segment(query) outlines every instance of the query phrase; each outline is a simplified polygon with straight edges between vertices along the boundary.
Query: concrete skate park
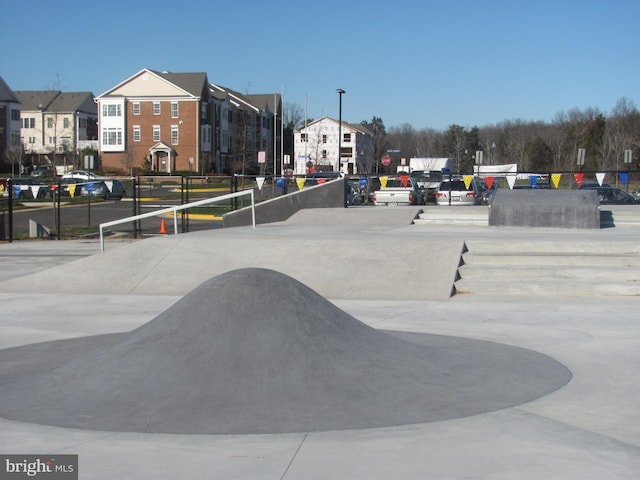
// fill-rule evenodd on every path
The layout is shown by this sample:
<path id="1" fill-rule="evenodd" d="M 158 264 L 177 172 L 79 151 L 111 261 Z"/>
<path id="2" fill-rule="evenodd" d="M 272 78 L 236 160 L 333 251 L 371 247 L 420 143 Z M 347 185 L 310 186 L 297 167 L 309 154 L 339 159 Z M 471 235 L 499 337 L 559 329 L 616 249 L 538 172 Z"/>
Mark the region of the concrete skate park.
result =
<path id="1" fill-rule="evenodd" d="M 419 207 L 304 208 L 283 221 L 136 240 L 107 239 L 104 253 L 96 240 L 19 242 L 0 245 L 3 266 L 0 287 L 4 313 L 0 322 L 0 440 L 3 454 L 79 454 L 80 478 L 306 478 L 560 478 L 565 479 L 636 478 L 640 467 L 640 432 L 637 371 L 640 364 L 638 212 L 632 207 L 609 207 L 600 229 L 489 226 L 487 207 Z"/>

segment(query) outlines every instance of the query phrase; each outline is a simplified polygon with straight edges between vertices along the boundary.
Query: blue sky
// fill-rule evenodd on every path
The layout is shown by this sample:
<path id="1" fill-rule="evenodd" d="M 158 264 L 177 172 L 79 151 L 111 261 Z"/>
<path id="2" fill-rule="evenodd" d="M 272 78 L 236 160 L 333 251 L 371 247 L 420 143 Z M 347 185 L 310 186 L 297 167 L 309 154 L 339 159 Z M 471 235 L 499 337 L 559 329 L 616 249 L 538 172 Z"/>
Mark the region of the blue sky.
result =
<path id="1" fill-rule="evenodd" d="M 88 2 L 75 0 L 22 2 L 1 0 L 0 74 L 13 90 L 39 90 L 57 88 L 67 91 L 91 91 L 97 96 L 144 68 L 177 72 L 206 72 L 210 81 L 244 93 L 284 93 L 285 102 L 297 103 L 312 119 L 324 115 L 338 118 L 338 88 L 343 88 L 342 118 L 352 124 L 380 116 L 388 128 L 408 123 L 417 129 L 428 128 L 443 130 L 453 123 L 467 127 L 488 125 L 515 119 L 552 121 L 557 112 L 595 107 L 607 114 L 623 96 L 640 108 L 640 4 L 639 0 L 459 0 L 455 2 L 422 0 L 350 2 L 342 0 L 258 2 L 254 0 L 215 2 L 201 0 Z"/>

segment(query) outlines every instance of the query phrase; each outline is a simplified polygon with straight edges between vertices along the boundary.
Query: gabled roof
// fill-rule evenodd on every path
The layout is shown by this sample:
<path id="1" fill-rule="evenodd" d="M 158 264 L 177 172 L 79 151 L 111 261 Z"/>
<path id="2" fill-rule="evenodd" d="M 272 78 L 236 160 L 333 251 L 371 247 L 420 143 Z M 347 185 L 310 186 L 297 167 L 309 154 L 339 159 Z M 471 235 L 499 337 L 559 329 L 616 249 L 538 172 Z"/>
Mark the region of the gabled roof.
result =
<path id="1" fill-rule="evenodd" d="M 200 98 L 208 85 L 207 74 L 203 72 L 189 73 L 181 73 L 161 72 L 145 68 L 119 83 L 100 95 L 95 99 L 99 99 L 106 96 L 140 76 L 145 74 L 152 75 L 162 80 L 171 84 L 185 93 L 194 97 Z"/>
<path id="2" fill-rule="evenodd" d="M 63 92 L 56 90 L 49 91 L 19 91 L 15 92 L 23 106 L 21 111 L 53 111 L 61 113 L 68 113 L 80 111 L 92 114 L 97 114 L 97 108 L 93 100 L 93 92 Z"/>
<path id="3" fill-rule="evenodd" d="M 22 111 L 29 111 L 48 110 L 52 103 L 61 92 L 58 90 L 49 90 L 47 91 L 16 91 L 15 93 L 22 103 Z"/>
<path id="4" fill-rule="evenodd" d="M 21 103 L 19 99 L 12 90 L 6 83 L 0 75 L 0 102 L 4 102 Z"/>
<path id="5" fill-rule="evenodd" d="M 151 71 L 189 93 L 195 96 L 201 96 L 208 83 L 207 74 L 203 72 L 185 73 L 157 72 L 150 70 Z"/>
<path id="6" fill-rule="evenodd" d="M 97 106 L 94 101 L 94 97 L 92 92 L 63 92 L 56 97 L 52 103 L 50 110 L 61 112 L 71 112 L 82 111 L 88 113 L 97 114 Z"/>
<path id="7" fill-rule="evenodd" d="M 281 95 L 277 93 L 271 94 L 242 94 L 226 87 L 211 83 L 210 88 L 211 94 L 215 97 L 219 99 L 227 98 L 234 106 L 252 109 L 256 112 L 265 111 L 273 113 L 280 110 Z"/>
<path id="8" fill-rule="evenodd" d="M 263 111 L 276 112 L 280 111 L 281 95 L 277 93 L 273 94 L 250 94 L 246 95 L 246 98 Z"/>
<path id="9" fill-rule="evenodd" d="M 343 121 L 342 124 L 343 128 L 347 128 L 353 131 L 355 131 L 363 134 L 372 136 L 373 134 L 365 125 L 359 124 L 353 124 L 347 123 Z M 338 125 L 339 121 L 327 116 L 324 116 L 317 119 L 313 120 L 307 124 L 307 128 L 312 125 L 325 121 L 329 121 Z M 303 128 L 299 129 L 295 131 L 299 132 L 305 129 Z"/>

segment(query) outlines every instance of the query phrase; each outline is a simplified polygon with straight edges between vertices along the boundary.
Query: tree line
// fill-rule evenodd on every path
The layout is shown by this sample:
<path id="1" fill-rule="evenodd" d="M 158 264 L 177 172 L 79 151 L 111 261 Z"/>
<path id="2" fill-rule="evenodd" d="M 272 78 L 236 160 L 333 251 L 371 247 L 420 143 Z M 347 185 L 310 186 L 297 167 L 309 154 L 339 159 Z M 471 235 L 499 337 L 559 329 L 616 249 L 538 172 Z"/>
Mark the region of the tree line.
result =
<path id="1" fill-rule="evenodd" d="M 640 112 L 632 101 L 624 97 L 619 99 L 613 109 L 607 115 L 598 108 L 575 109 L 557 113 L 551 122 L 523 120 L 506 120 L 494 125 L 466 127 L 454 124 L 444 131 L 428 128 L 418 130 L 408 123 L 386 129 L 382 118 L 374 116 L 370 121 L 361 121 L 374 133 L 374 157 L 378 160 L 390 150 L 400 152 L 390 154 L 393 162 L 392 169 L 399 165 L 401 158 L 422 157 L 446 157 L 457 159 L 457 170 L 462 173 L 471 173 L 476 162 L 476 151 L 482 151 L 482 165 L 517 164 L 519 171 L 531 172 L 566 171 L 576 170 L 577 155 L 580 148 L 585 150 L 584 165 L 580 168 L 585 171 L 604 171 L 637 170 L 640 166 Z M 285 118 L 290 131 L 303 126 L 304 117 L 301 108 L 295 105 L 286 105 Z M 632 150 L 632 164 L 624 164 L 624 150 Z"/>

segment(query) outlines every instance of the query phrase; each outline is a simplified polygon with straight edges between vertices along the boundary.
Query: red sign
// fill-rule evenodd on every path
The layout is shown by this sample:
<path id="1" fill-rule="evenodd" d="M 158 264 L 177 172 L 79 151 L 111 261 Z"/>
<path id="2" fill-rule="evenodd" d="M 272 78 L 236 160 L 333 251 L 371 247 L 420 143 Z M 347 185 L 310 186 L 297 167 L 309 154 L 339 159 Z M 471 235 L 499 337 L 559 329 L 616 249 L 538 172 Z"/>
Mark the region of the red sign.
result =
<path id="1" fill-rule="evenodd" d="M 391 164 L 391 158 L 387 155 L 386 155 L 382 157 L 381 161 L 382 165 L 387 166 Z"/>

